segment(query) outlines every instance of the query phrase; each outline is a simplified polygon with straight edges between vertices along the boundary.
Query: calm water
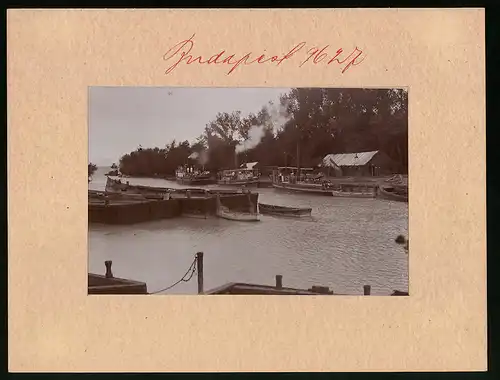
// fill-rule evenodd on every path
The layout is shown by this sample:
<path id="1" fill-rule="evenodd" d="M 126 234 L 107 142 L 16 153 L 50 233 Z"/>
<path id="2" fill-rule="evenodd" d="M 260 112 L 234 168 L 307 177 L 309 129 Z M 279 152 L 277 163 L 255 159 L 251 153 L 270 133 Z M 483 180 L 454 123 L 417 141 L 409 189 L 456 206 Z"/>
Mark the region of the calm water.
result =
<path id="1" fill-rule="evenodd" d="M 89 271 L 95 273 L 105 273 L 104 260 L 113 260 L 113 272 L 115 276 L 147 282 L 149 293 L 166 287 L 180 279 L 188 269 L 197 251 L 204 251 L 204 277 L 205 289 L 209 289 L 231 282 L 245 282 L 275 285 L 275 274 L 283 274 L 283 286 L 307 288 L 313 285 L 328 286 L 336 292 L 346 294 L 362 294 L 364 284 L 372 285 L 372 294 L 386 295 L 395 290 L 408 291 L 408 258 L 402 247 L 393 242 L 398 234 L 408 235 L 408 204 L 374 199 L 347 199 L 288 193 L 272 189 L 259 189 L 259 201 L 271 204 L 312 207 L 313 220 L 261 216 L 261 222 L 254 223 L 236 222 L 220 219 L 200 219 L 184 218 L 158 221 L 126 226 L 89 225 Z M 197 290 L 196 276 L 188 283 L 183 282 L 164 294 L 195 294 Z M 131 184 L 179 187 L 176 183 L 157 179 L 128 178 Z M 89 185 L 90 189 L 103 190 L 105 185 L 104 173 L 110 169 L 100 168 Z"/>

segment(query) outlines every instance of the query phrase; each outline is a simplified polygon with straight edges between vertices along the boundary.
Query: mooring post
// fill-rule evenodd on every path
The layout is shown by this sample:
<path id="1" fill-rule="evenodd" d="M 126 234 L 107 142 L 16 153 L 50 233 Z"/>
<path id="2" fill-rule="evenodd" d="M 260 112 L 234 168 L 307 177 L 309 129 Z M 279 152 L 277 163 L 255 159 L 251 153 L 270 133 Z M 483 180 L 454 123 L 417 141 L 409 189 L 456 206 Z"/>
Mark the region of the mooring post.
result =
<path id="1" fill-rule="evenodd" d="M 256 212 L 255 207 L 252 201 L 251 196 L 250 190 L 248 190 L 247 195 L 248 202 L 249 206 L 249 211 L 252 213 Z"/>
<path id="2" fill-rule="evenodd" d="M 221 205 L 220 193 L 216 193 L 216 211 L 217 213 L 220 209 Z"/>
<path id="3" fill-rule="evenodd" d="M 198 294 L 202 294 L 204 290 L 203 281 L 203 252 L 197 252 L 196 257 L 197 272 L 198 278 Z"/>
<path id="4" fill-rule="evenodd" d="M 369 285 L 364 285 L 364 295 L 370 295 L 371 291 L 371 286 Z"/>
<path id="5" fill-rule="evenodd" d="M 113 274 L 111 269 L 112 263 L 112 261 L 108 260 L 109 261 L 105 261 L 106 271 L 105 277 L 108 278 L 113 278 Z"/>
<path id="6" fill-rule="evenodd" d="M 283 285 L 282 287 L 282 280 L 283 276 L 281 275 L 276 275 L 276 288 L 278 289 L 282 289 Z"/>

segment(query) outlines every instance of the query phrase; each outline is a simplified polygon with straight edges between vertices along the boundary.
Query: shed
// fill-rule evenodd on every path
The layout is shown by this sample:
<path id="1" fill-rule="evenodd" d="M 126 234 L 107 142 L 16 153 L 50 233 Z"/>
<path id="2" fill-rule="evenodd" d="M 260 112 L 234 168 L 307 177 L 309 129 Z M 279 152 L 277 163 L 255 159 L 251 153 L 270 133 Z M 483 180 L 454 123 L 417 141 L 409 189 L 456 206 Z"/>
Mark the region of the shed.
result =
<path id="1" fill-rule="evenodd" d="M 380 175 L 393 174 L 397 171 L 397 164 L 383 152 L 378 150 L 373 151 L 350 153 L 345 153 L 329 154 L 324 157 L 322 161 L 321 166 L 328 169 L 330 175 L 339 176 L 376 176 Z"/>

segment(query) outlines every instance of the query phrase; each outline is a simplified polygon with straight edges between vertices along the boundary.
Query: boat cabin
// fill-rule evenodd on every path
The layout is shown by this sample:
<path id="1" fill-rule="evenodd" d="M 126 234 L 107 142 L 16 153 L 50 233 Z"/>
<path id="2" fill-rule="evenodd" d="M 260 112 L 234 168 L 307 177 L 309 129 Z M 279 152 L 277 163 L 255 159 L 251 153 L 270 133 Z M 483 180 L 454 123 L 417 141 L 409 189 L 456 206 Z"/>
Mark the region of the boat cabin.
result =
<path id="1" fill-rule="evenodd" d="M 210 175 L 210 172 L 198 167 L 190 166 L 185 165 L 180 167 L 176 170 L 176 177 L 179 178 L 191 177 L 208 176 Z"/>
<path id="2" fill-rule="evenodd" d="M 312 168 L 282 167 L 278 167 L 277 169 L 273 171 L 273 182 L 284 183 L 310 182 L 318 176 L 322 177 L 321 173 L 318 173 Z"/>
<path id="3" fill-rule="evenodd" d="M 238 180 L 236 181 L 257 179 L 259 177 L 259 173 L 258 169 L 250 168 L 240 168 L 236 169 L 222 170 L 219 174 L 219 179 L 222 180 Z"/>

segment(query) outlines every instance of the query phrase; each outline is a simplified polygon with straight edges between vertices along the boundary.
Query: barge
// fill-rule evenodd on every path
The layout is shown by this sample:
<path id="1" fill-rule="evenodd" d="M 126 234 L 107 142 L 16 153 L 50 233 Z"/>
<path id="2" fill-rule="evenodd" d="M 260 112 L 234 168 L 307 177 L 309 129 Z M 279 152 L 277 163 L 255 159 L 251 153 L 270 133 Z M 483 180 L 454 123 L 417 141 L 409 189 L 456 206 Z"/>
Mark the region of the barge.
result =
<path id="1" fill-rule="evenodd" d="M 89 190 L 89 222 L 94 223 L 119 224 L 129 224 L 185 216 L 206 218 L 220 214 L 220 208 L 217 202 L 229 213 L 257 213 L 258 193 L 254 193 L 247 190 L 212 190 L 195 188 L 183 189 L 174 189 L 124 184 L 108 177 L 106 191 L 95 191 Z"/>

